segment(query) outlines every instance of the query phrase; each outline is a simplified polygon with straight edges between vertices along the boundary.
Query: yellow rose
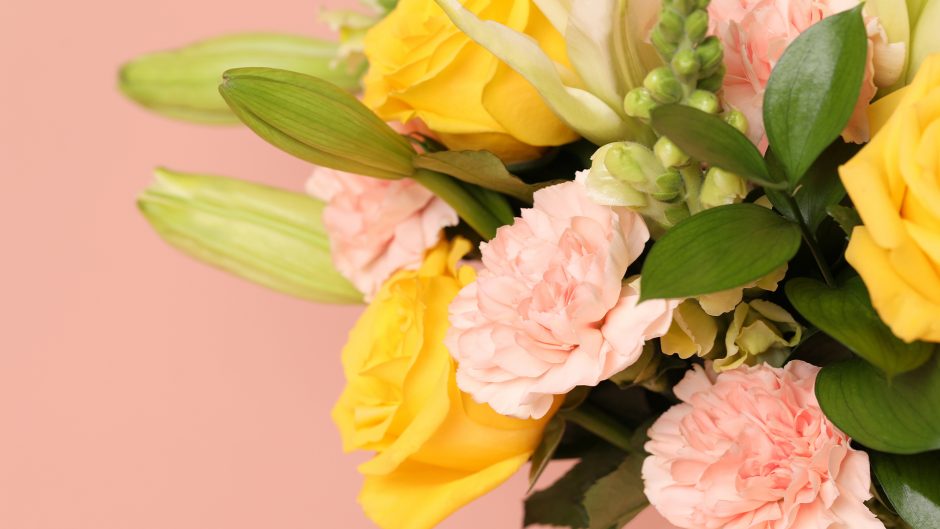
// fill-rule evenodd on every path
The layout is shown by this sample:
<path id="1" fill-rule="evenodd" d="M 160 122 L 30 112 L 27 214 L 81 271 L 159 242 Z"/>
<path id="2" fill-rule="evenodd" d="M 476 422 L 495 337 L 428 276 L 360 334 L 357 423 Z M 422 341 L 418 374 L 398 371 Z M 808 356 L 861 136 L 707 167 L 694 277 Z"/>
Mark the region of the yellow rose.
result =
<path id="1" fill-rule="evenodd" d="M 367 515 L 382 529 L 429 529 L 456 510 L 502 483 L 524 464 L 539 443 L 548 417 L 535 421 L 504 417 L 457 390 L 455 377 L 456 365 L 442 342 L 448 327 L 448 306 L 461 288 L 475 279 L 475 271 L 469 267 L 457 268 L 457 262 L 472 246 L 460 238 L 452 244 L 445 241 L 429 252 L 420 270 L 398 272 L 384 286 L 352 330 L 342 358 L 348 384 L 332 414 L 340 430 L 346 452 L 357 449 L 375 451 L 375 457 L 359 467 L 366 478 L 359 499 Z"/>
<path id="2" fill-rule="evenodd" d="M 896 335 L 906 341 L 921 340 L 940 342 L 940 55 L 933 55 L 923 62 L 913 84 L 872 105 L 870 112 L 872 124 L 877 132 L 872 141 L 840 170 L 841 178 L 864 223 L 853 232 L 846 256 L 850 264 L 859 272 L 868 288 L 875 309 Z"/>
<path id="3" fill-rule="evenodd" d="M 371 66 L 364 80 L 364 103 L 385 120 L 405 122 L 418 117 L 450 148 L 456 150 L 490 150 L 508 162 L 536 158 L 542 147 L 562 145 L 578 138 L 545 104 L 532 85 L 459 30 L 433 0 L 400 0 L 397 6 L 388 16 L 369 31 L 365 39 L 365 52 Z M 467 0 L 466 7 L 483 18 L 498 22 L 534 38 L 551 58 L 561 64 L 567 64 L 564 39 L 552 26 L 531 0 Z"/>

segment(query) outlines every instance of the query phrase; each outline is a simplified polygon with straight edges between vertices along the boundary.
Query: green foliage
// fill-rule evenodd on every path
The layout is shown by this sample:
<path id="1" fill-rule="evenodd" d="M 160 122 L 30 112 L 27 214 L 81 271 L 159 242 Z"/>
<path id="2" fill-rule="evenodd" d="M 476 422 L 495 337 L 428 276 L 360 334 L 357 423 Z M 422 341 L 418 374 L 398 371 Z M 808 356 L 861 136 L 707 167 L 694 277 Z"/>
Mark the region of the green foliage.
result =
<path id="1" fill-rule="evenodd" d="M 487 151 L 441 151 L 419 155 L 414 162 L 416 167 L 444 173 L 464 182 L 473 184 L 511 196 L 526 203 L 530 204 L 535 190 L 562 182 L 555 180 L 529 185 L 508 171 L 506 167 L 498 157 Z"/>
<path id="2" fill-rule="evenodd" d="M 940 452 L 936 451 L 914 455 L 901 455 L 878 453 L 870 453 L 873 472 L 892 507 L 912 529 L 940 529 Z"/>
<path id="3" fill-rule="evenodd" d="M 879 317 L 872 306 L 867 290 L 860 277 L 856 276 L 835 289 L 815 280 L 802 278 L 792 280 L 786 286 L 787 296 L 796 309 L 810 322 L 848 347 L 854 352 L 883 371 L 890 379 L 899 374 L 913 370 L 927 362 L 937 348 L 934 344 L 922 342 L 906 343 L 896 337 Z"/>
<path id="4" fill-rule="evenodd" d="M 867 37 L 860 6 L 854 9 L 826 18 L 811 27 L 790 44 L 772 72 L 764 97 L 764 121 L 770 145 L 785 169 L 791 189 L 795 188 L 818 156 L 840 135 L 853 112 L 860 93 L 867 55 Z"/>
<path id="5" fill-rule="evenodd" d="M 553 457 L 560 444 L 566 429 L 566 422 L 563 417 L 557 415 L 550 420 L 545 429 L 540 443 L 534 452 L 531 458 L 529 476 L 529 491 L 533 488 Z"/>
<path id="6" fill-rule="evenodd" d="M 614 471 L 596 481 L 585 493 L 583 505 L 588 514 L 589 524 L 587 529 L 621 529 L 649 504 L 644 492 L 644 485 L 641 474 L 642 465 L 645 454 L 641 452 L 629 454 Z"/>
<path id="7" fill-rule="evenodd" d="M 658 240 L 650 252 L 643 267 L 641 293 L 642 299 L 682 298 L 717 292 L 741 286 L 761 278 L 783 265 L 796 254 L 801 242 L 800 230 L 796 225 L 770 210 L 753 204 L 744 203 L 714 208 L 695 215 L 679 223 Z"/>
<path id="8" fill-rule="evenodd" d="M 940 355 L 934 355 L 932 359 L 916 370 L 899 375 L 890 380 L 878 369 L 862 359 L 856 359 L 827 366 L 820 371 L 816 383 L 816 394 L 823 411 L 830 420 L 856 441 L 872 449 L 897 454 L 910 454 L 940 449 L 940 388 Z"/>

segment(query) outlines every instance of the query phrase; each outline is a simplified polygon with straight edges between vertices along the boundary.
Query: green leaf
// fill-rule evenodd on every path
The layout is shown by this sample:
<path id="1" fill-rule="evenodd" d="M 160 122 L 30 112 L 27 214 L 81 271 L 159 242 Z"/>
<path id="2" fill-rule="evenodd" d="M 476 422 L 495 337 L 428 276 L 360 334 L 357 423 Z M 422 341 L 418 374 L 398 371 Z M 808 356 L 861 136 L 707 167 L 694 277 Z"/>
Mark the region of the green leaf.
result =
<path id="1" fill-rule="evenodd" d="M 527 184 L 508 171 L 500 159 L 488 151 L 441 151 L 422 154 L 417 157 L 414 162 L 416 167 L 444 173 L 464 182 L 473 184 L 505 194 L 530 204 L 532 203 L 532 196 L 535 191 L 541 188 L 560 183 L 562 181 L 552 181 L 535 184 Z"/>
<path id="2" fill-rule="evenodd" d="M 764 186 L 773 187 L 785 187 L 785 182 L 769 172 L 759 151 L 749 139 L 739 131 L 716 116 L 691 107 L 677 104 L 659 106 L 651 112 L 652 124 L 656 132 L 667 137 L 684 151 L 695 159 L 736 174 Z"/>
<path id="3" fill-rule="evenodd" d="M 411 176 L 413 172 L 412 160 L 416 153 L 408 141 L 398 134 L 353 96 L 326 81 L 299 73 L 267 68 L 240 68 L 225 72 L 219 91 L 237 116 L 257 134 L 273 145 L 290 154 L 315 164 L 357 174 L 381 178 L 394 179 Z"/>
<path id="4" fill-rule="evenodd" d="M 923 342 L 906 343 L 895 336 L 873 309 L 868 292 L 861 278 L 856 275 L 837 288 L 831 288 L 816 280 L 800 278 L 789 281 L 785 289 L 789 299 L 796 309 L 811 323 L 845 345 L 858 355 L 885 372 L 889 379 L 899 374 L 913 370 L 927 362 L 937 348 L 934 344 Z"/>
<path id="5" fill-rule="evenodd" d="M 867 37 L 860 6 L 824 19 L 811 27 L 790 44 L 774 68 L 766 88 L 763 110 L 764 121 L 770 145 L 784 166 L 791 188 L 795 187 L 819 155 L 841 134 L 853 112 L 860 93 L 867 55 Z"/>
<path id="6" fill-rule="evenodd" d="M 564 435 L 566 427 L 566 421 L 561 417 L 557 415 L 549 421 L 544 430 L 542 440 L 532 455 L 529 474 L 529 491 L 532 490 L 552 459 Z"/>
<path id="7" fill-rule="evenodd" d="M 644 492 L 644 485 L 641 475 L 641 470 L 645 454 L 631 454 L 612 472 L 597 481 L 585 493 L 584 504 L 589 520 L 589 529 L 621 529 L 649 504 Z"/>
<path id="8" fill-rule="evenodd" d="M 843 431 L 858 442 L 872 449 L 899 454 L 910 454 L 940 449 L 940 388 L 940 355 L 934 355 L 933 359 L 916 370 L 899 375 L 890 381 L 878 369 L 862 359 L 856 359 L 823 367 L 818 376 L 815 390 L 819 402 L 827 417 Z"/>
<path id="9" fill-rule="evenodd" d="M 935 451 L 916 455 L 901 455 L 878 453 L 870 453 L 873 472 L 893 508 L 912 529 L 940 529 L 940 452 Z"/>
<path id="10" fill-rule="evenodd" d="M 717 207 L 692 216 L 675 226 L 656 242 L 645 261 L 642 272 L 641 298 L 646 299 L 691 297 L 731 289 L 760 279 L 789 261 L 797 252 L 801 243 L 801 235 L 799 227 L 770 210 L 753 204 L 745 203 Z"/>
<path id="11" fill-rule="evenodd" d="M 550 487 L 531 494 L 525 501 L 524 526 L 536 524 L 569 527 L 573 529 L 588 529 L 590 522 L 589 515 L 583 504 L 584 496 L 595 482 L 614 471 L 624 459 L 626 453 L 611 446 L 604 444 L 586 453 L 576 465 Z"/>
<path id="12" fill-rule="evenodd" d="M 365 60 L 340 60 L 340 44 L 306 37 L 266 33 L 239 33 L 204 40 L 182 48 L 142 55 L 123 65 L 119 74 L 119 87 L 124 94 L 142 106 L 169 117 L 193 122 L 215 124 L 238 124 L 239 120 L 217 92 L 224 71 L 237 67 L 260 66 L 286 69 L 327 79 L 346 91 L 353 92 L 359 89 L 359 78 L 366 67 Z"/>
<path id="13" fill-rule="evenodd" d="M 336 303 L 362 303 L 362 296 L 332 265 L 329 240 L 321 220 L 324 203 L 306 195 L 223 177 L 180 173 L 158 168 L 155 182 L 144 191 L 137 202 L 141 212 L 164 240 L 192 257 L 274 290 L 312 301 Z"/>
<path id="14" fill-rule="evenodd" d="M 827 208 L 827 214 L 837 222 L 846 235 L 850 237 L 855 227 L 862 225 L 863 223 L 859 214 L 854 208 L 838 205 L 834 205 Z"/>

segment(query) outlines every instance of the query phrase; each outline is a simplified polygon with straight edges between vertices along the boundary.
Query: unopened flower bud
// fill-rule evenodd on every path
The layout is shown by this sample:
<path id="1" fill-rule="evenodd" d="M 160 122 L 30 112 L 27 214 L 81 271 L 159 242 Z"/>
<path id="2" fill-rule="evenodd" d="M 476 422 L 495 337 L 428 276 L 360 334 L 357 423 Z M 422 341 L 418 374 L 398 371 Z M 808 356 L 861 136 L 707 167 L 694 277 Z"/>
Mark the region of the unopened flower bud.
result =
<path id="1" fill-rule="evenodd" d="M 653 30 L 650 36 L 650 39 L 655 48 L 663 58 L 667 60 L 675 54 L 678 48 L 678 44 L 669 40 L 657 25 Z"/>
<path id="2" fill-rule="evenodd" d="M 674 11 L 666 9 L 662 11 L 658 26 L 664 38 L 671 43 L 677 43 L 682 38 L 684 26 L 682 17 Z"/>
<path id="3" fill-rule="evenodd" d="M 683 181 L 679 172 L 675 169 L 668 169 L 667 171 L 656 178 L 655 184 L 656 188 L 652 196 L 657 200 L 664 202 L 671 202 L 680 197 L 680 193 L 683 188 Z"/>
<path id="4" fill-rule="evenodd" d="M 699 61 L 694 51 L 690 49 L 685 49 L 675 54 L 671 62 L 672 68 L 679 74 L 685 76 L 691 76 L 697 74 L 699 71 Z"/>
<path id="5" fill-rule="evenodd" d="M 717 114 L 720 109 L 720 103 L 717 96 L 713 92 L 697 89 L 686 99 L 685 104 L 689 106 L 710 114 Z"/>
<path id="6" fill-rule="evenodd" d="M 698 81 L 697 86 L 698 89 L 714 92 L 718 92 L 722 87 L 726 70 L 725 64 L 721 64 L 715 72 L 709 76 Z"/>
<path id="7" fill-rule="evenodd" d="M 632 149 L 631 145 L 635 145 L 641 149 L 646 148 L 641 145 L 633 144 L 626 142 L 618 142 L 603 146 L 591 156 L 592 164 L 591 168 L 578 174 L 578 181 L 582 182 L 592 200 L 599 204 L 609 206 L 623 206 L 639 209 L 647 206 L 649 201 L 646 194 L 634 188 L 630 181 L 646 184 L 645 172 L 628 153 Z M 608 165 L 608 159 L 618 174 L 616 176 Z M 627 178 L 622 177 L 627 174 Z"/>
<path id="8" fill-rule="evenodd" d="M 698 9 L 707 10 L 708 7 L 710 3 L 710 0 L 696 0 L 695 4 Z"/>
<path id="9" fill-rule="evenodd" d="M 734 109 L 724 114 L 724 121 L 739 131 L 743 134 L 748 134 L 749 125 L 746 116 L 738 110 Z"/>
<path id="10" fill-rule="evenodd" d="M 682 86 L 675 76 L 671 69 L 667 67 L 660 67 L 649 72 L 644 81 L 644 87 L 648 89 L 654 100 L 663 103 L 674 103 L 680 101 L 683 95 L 683 91 Z"/>
<path id="11" fill-rule="evenodd" d="M 654 147 L 654 153 L 662 164 L 666 167 L 681 167 L 689 163 L 690 157 L 673 142 L 664 136 L 658 139 Z"/>
<path id="12" fill-rule="evenodd" d="M 629 142 L 619 142 L 611 145 L 603 160 L 608 171 L 614 176 L 640 189 L 644 188 L 659 175 L 666 171 L 649 149 L 640 144 Z"/>
<path id="13" fill-rule="evenodd" d="M 697 0 L 670 0 L 665 3 L 664 7 L 671 7 L 676 10 L 683 15 L 687 15 L 695 6 Z"/>
<path id="14" fill-rule="evenodd" d="M 713 167 L 708 170 L 701 190 L 700 197 L 701 204 L 705 208 L 711 208 L 738 202 L 747 195 L 747 185 L 743 178 L 735 174 L 716 167 Z"/>
<path id="15" fill-rule="evenodd" d="M 703 41 L 695 50 L 700 62 L 702 71 L 707 74 L 714 72 L 722 63 L 723 59 L 723 48 L 719 39 L 714 36 L 710 36 Z"/>
<path id="16" fill-rule="evenodd" d="M 627 115 L 635 118 L 650 119 L 650 111 L 658 105 L 647 88 L 635 88 L 626 95 L 624 102 L 624 110 Z"/>
<path id="17" fill-rule="evenodd" d="M 696 44 L 702 42 L 708 32 L 709 18 L 707 12 L 702 9 L 697 9 L 690 14 L 686 19 L 684 25 L 685 33 L 689 40 Z"/>

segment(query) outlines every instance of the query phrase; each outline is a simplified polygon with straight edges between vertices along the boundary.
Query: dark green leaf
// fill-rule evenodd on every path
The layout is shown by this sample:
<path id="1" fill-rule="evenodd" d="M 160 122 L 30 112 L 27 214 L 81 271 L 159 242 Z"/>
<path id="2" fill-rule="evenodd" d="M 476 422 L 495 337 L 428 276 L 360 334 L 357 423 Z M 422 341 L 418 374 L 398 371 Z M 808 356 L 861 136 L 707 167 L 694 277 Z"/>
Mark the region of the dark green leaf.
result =
<path id="1" fill-rule="evenodd" d="M 940 529 L 940 452 L 935 451 L 916 455 L 901 455 L 877 453 L 870 453 L 873 472 L 895 511 L 914 529 Z"/>
<path id="2" fill-rule="evenodd" d="M 641 474 L 641 469 L 645 453 L 640 452 L 628 456 L 614 471 L 599 480 L 585 492 L 584 504 L 589 520 L 589 529 L 621 529 L 649 504 L 644 492 L 644 486 Z"/>
<path id="3" fill-rule="evenodd" d="M 916 370 L 899 375 L 890 381 L 878 369 L 862 359 L 855 359 L 825 367 L 820 371 L 816 383 L 816 394 L 825 415 L 843 431 L 860 443 L 870 448 L 890 453 L 909 454 L 940 449 L 940 376 L 940 355 L 934 355 L 933 359 Z"/>
<path id="4" fill-rule="evenodd" d="M 585 454 L 579 462 L 566 474 L 548 488 L 535 492 L 526 499 L 524 522 L 526 526 L 536 524 L 569 527 L 576 529 L 588 529 L 590 521 L 583 503 L 585 494 L 597 480 L 614 471 L 625 458 L 625 452 L 605 444 Z"/>
<path id="5" fill-rule="evenodd" d="M 883 371 L 890 378 L 923 365 L 937 348 L 934 344 L 919 342 L 908 344 L 897 338 L 879 317 L 873 308 L 866 288 L 860 277 L 855 276 L 836 289 L 815 280 L 803 278 L 791 280 L 786 286 L 787 296 L 796 309 L 811 323 L 850 348 L 854 352 Z"/>
<path id="6" fill-rule="evenodd" d="M 744 203 L 729 205 L 707 210 L 680 222 L 656 242 L 643 265 L 641 299 L 684 298 L 735 288 L 759 279 L 780 267 L 797 253 L 802 239 L 799 227 L 770 210 L 753 204 Z"/>
<path id="7" fill-rule="evenodd" d="M 396 179 L 411 176 L 414 171 L 412 160 L 416 154 L 408 140 L 398 134 L 353 96 L 326 81 L 299 73 L 267 68 L 240 68 L 225 72 L 219 91 L 237 116 L 258 135 L 273 145 L 297 157 L 315 164 L 353 173 L 381 178 Z"/>
<path id="8" fill-rule="evenodd" d="M 784 187 L 785 181 L 775 180 L 768 170 L 759 151 L 745 135 L 718 117 L 688 106 L 673 104 L 658 107 L 652 111 L 651 115 L 653 127 L 658 133 L 667 137 L 684 151 L 698 160 L 731 172 L 762 185 Z"/>
<path id="9" fill-rule="evenodd" d="M 838 205 L 834 205 L 827 208 L 827 214 L 836 221 L 845 233 L 846 235 L 850 237 L 855 227 L 859 226 L 863 224 L 859 214 L 854 208 Z"/>
<path id="10" fill-rule="evenodd" d="M 860 93 L 867 55 L 867 36 L 859 4 L 857 8 L 826 18 L 811 27 L 790 44 L 773 70 L 766 89 L 763 108 L 764 120 L 769 142 L 785 169 L 791 188 L 795 187 L 819 155 L 840 135 L 853 112 Z"/>
<path id="11" fill-rule="evenodd" d="M 500 159 L 488 151 L 441 151 L 423 154 L 414 159 L 416 167 L 444 173 L 462 181 L 509 195 L 528 203 L 532 204 L 532 194 L 538 189 L 559 183 L 561 181 L 551 181 L 538 184 L 527 184 L 516 176 L 510 173 Z"/>
<path id="12" fill-rule="evenodd" d="M 532 455 L 529 476 L 529 491 L 533 488 L 553 457 L 564 435 L 566 427 L 566 422 L 561 416 L 555 415 L 549 422 L 544 431 L 541 442 Z"/>

